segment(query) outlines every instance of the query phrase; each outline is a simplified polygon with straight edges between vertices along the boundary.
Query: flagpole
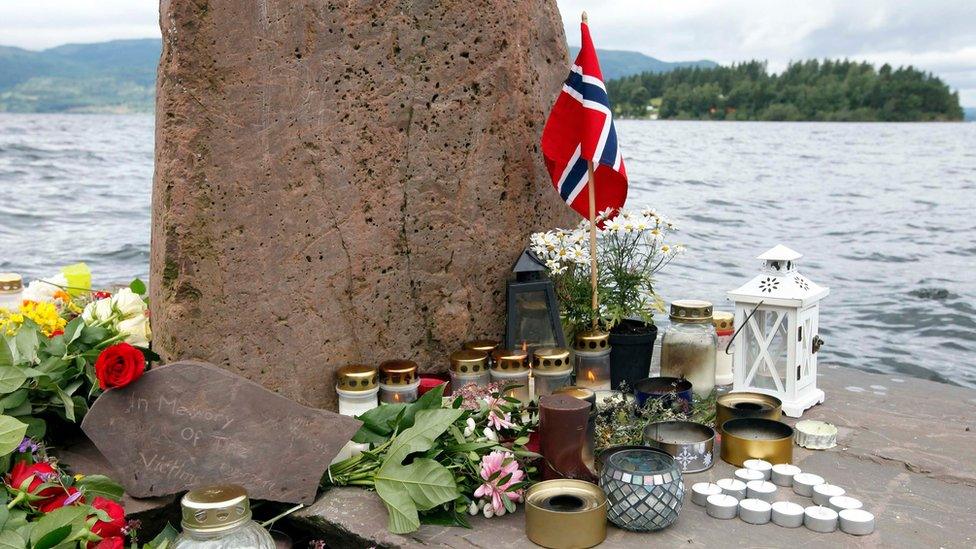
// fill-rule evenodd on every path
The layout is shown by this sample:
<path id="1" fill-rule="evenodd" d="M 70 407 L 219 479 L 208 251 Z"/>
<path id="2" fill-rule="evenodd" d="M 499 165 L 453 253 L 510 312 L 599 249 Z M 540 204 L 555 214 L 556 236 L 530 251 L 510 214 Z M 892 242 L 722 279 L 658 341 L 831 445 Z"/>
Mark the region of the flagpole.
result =
<path id="1" fill-rule="evenodd" d="M 592 307 L 593 311 L 592 322 L 592 328 L 595 332 L 598 327 L 598 308 L 599 304 L 598 289 L 597 249 L 595 190 L 594 165 L 592 161 L 588 161 L 588 180 L 587 185 L 588 189 L 589 201 L 590 243 L 591 278 L 592 294 Z"/>

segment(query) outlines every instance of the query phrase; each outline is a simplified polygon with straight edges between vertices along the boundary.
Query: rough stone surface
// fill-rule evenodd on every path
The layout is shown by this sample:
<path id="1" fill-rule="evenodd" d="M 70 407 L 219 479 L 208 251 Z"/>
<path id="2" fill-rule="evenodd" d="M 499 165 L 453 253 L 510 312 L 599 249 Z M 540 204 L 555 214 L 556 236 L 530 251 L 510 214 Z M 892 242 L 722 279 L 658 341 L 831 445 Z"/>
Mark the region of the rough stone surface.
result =
<path id="1" fill-rule="evenodd" d="M 158 82 L 151 272 L 152 311 L 156 346 L 165 360 L 199 358 L 237 372 L 303 403 L 322 407 L 335 405 L 333 368 L 347 363 L 409 357 L 429 370 L 446 367 L 446 355 L 467 338 L 502 335 L 505 279 L 532 231 L 575 222 L 573 216 L 550 187 L 538 145 L 544 119 L 566 73 L 568 56 L 555 0 L 417 1 L 227 0 L 161 0 L 163 47 Z"/>
<path id="2" fill-rule="evenodd" d="M 864 373 L 844 368 L 823 366 L 817 384 L 827 392 L 826 402 L 806 412 L 803 419 L 823 419 L 839 426 L 838 446 L 823 452 L 794 447 L 794 462 L 803 470 L 824 476 L 830 483 L 839 485 L 876 515 L 877 529 L 871 536 L 857 537 L 842 533 L 818 534 L 805 528 L 789 529 L 770 524 L 755 526 L 737 519 L 719 520 L 708 517 L 703 508 L 691 503 L 689 489 L 678 521 L 670 528 L 655 533 L 635 534 L 611 526 L 604 547 L 789 547 L 793 549 L 823 547 L 976 547 L 976 459 L 976 391 L 915 379 Z M 386 513 L 375 493 L 350 488 L 331 491 L 293 517 L 301 526 L 322 532 L 329 539 L 330 547 L 347 548 L 372 546 L 405 548 L 444 547 L 469 549 L 473 547 L 518 548 L 533 546 L 524 535 L 524 512 L 493 519 L 475 518 L 471 530 L 426 525 L 410 536 L 393 536 L 379 526 L 387 523 Z M 695 482 L 731 477 L 735 468 L 719 459 L 710 471 L 685 476 L 686 487 Z M 811 506 L 812 501 L 779 487 L 778 498 Z"/>
<path id="3" fill-rule="evenodd" d="M 152 369 L 132 385 L 108 391 L 99 397 L 84 418 L 82 429 L 115 467 L 119 480 L 131 496 L 142 497 L 167 495 L 207 485 L 231 481 L 245 487 L 252 498 L 294 503 L 314 501 L 319 481 L 332 460 L 361 426 L 358 420 L 326 411 L 305 407 L 242 377 L 201 362 L 186 361 Z"/>

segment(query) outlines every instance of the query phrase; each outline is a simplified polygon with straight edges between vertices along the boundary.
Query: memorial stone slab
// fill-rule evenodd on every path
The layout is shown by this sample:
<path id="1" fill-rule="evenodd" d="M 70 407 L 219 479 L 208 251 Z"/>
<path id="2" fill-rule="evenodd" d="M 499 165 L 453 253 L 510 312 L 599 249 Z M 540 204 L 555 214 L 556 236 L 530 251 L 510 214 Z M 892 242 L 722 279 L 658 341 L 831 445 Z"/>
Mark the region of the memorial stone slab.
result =
<path id="1" fill-rule="evenodd" d="M 310 503 L 314 500 L 319 482 L 331 461 L 359 428 L 360 421 L 328 411 L 305 407 L 242 377 L 203 362 L 183 361 L 153 369 L 129 387 L 110 390 L 98 398 L 83 421 L 82 429 L 117 470 L 129 496 L 150 497 L 170 494 L 213 483 L 232 482 L 244 486 L 252 498 L 295 503 Z"/>

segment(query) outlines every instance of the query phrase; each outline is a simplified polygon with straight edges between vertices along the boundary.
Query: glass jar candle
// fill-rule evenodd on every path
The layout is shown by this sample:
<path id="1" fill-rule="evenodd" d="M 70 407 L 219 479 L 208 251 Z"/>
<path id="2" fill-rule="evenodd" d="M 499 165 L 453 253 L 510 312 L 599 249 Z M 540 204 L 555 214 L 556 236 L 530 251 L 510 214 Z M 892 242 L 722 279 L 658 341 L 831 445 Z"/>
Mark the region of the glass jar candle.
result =
<path id="1" fill-rule="evenodd" d="M 452 392 L 456 392 L 465 386 L 472 384 L 481 387 L 488 386 L 490 379 L 488 364 L 488 357 L 484 352 L 465 349 L 450 354 L 450 371 Z"/>
<path id="2" fill-rule="evenodd" d="M 379 365 L 379 403 L 410 403 L 417 400 L 420 382 L 417 372 L 417 364 L 409 360 L 388 360 Z"/>
<path id="3" fill-rule="evenodd" d="M 528 352 L 520 350 L 505 350 L 501 349 L 494 351 L 490 371 L 491 382 L 501 385 L 519 385 L 505 392 L 505 396 L 516 398 L 526 405 L 530 402 L 529 378 L 530 372 Z"/>
<path id="4" fill-rule="evenodd" d="M 217 485 L 190 491 L 181 500 L 183 532 L 178 536 L 173 545 L 173 549 L 238 549 L 246 547 L 250 549 L 275 549 L 276 545 L 270 533 L 253 520 L 249 501 L 245 489 L 235 485 Z"/>
<path id="5" fill-rule="evenodd" d="M 661 362 L 661 375 L 686 379 L 692 383 L 693 394 L 699 398 L 708 398 L 714 390 L 717 337 L 712 322 L 713 308 L 711 302 L 695 300 L 680 300 L 672 303 L 670 314 L 671 325 L 662 337 Z"/>
<path id="6" fill-rule="evenodd" d="M 733 382 L 733 349 L 728 347 L 734 333 L 734 316 L 732 312 L 714 311 L 712 319 L 712 323 L 715 329 L 717 338 L 715 376 L 715 383 L 724 393 Z"/>
<path id="7" fill-rule="evenodd" d="M 21 275 L 13 273 L 0 273 L 0 309 L 6 309 L 10 311 L 16 311 L 20 307 L 23 297 L 23 283 Z"/>
<path id="8" fill-rule="evenodd" d="M 565 394 L 587 402 L 591 405 L 582 454 L 582 458 L 585 465 L 595 474 L 599 473 L 595 467 L 595 431 L 597 412 L 596 399 L 596 395 L 595 391 L 589 388 L 574 385 L 561 388 L 556 390 L 553 394 Z"/>
<path id="9" fill-rule="evenodd" d="M 376 368 L 368 365 L 348 365 L 340 368 L 336 374 L 337 381 L 336 388 L 339 404 L 339 413 L 348 416 L 357 416 L 378 406 L 377 394 L 379 390 L 378 383 L 378 373 Z"/>
<path id="10" fill-rule="evenodd" d="M 536 401 L 542 396 L 550 395 L 557 389 L 570 385 L 573 369 L 570 359 L 570 353 L 568 349 L 556 347 L 546 347 L 533 350 L 532 369 L 532 375 L 534 379 L 534 393 L 533 397 Z"/>
<path id="11" fill-rule="evenodd" d="M 609 333 L 595 330 L 581 332 L 576 335 L 574 346 L 575 356 L 575 378 L 577 386 L 589 388 L 594 391 L 611 389 L 610 364 L 610 356 Z"/>

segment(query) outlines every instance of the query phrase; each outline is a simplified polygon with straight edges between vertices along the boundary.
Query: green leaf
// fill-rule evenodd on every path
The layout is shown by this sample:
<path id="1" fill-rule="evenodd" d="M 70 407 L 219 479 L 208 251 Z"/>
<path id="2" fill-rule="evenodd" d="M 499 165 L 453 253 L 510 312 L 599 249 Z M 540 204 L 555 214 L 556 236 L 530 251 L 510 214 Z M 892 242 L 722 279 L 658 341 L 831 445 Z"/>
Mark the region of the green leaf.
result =
<path id="1" fill-rule="evenodd" d="M 122 497 L 124 493 L 123 487 L 108 477 L 103 475 L 89 475 L 83 477 L 77 481 L 75 486 L 84 492 L 89 497 L 88 502 L 95 496 L 101 496 L 118 502 Z"/>
<path id="2" fill-rule="evenodd" d="M 14 451 L 22 442 L 27 429 L 27 425 L 10 416 L 0 415 L 0 455 L 6 455 Z"/>
<path id="3" fill-rule="evenodd" d="M 389 439 L 394 430 L 394 423 L 397 418 L 406 408 L 406 404 L 384 404 L 368 411 L 357 417 L 363 424 L 352 440 L 358 443 L 382 443 Z"/>
<path id="4" fill-rule="evenodd" d="M 5 530 L 0 533 L 0 549 L 24 549 L 27 545 L 27 541 L 15 531 L 11 530 Z"/>
<path id="5" fill-rule="evenodd" d="M 452 505 L 450 509 L 446 510 L 440 506 L 436 508 L 420 514 L 421 523 L 425 525 L 434 525 L 458 527 L 472 529 L 465 513 L 457 511 Z"/>
<path id="6" fill-rule="evenodd" d="M 5 409 L 9 409 L 17 407 L 21 405 L 26 401 L 28 394 L 27 389 L 20 389 L 9 394 L 0 399 L 0 408 Z"/>
<path id="7" fill-rule="evenodd" d="M 79 339 L 79 343 L 88 347 L 94 346 L 108 339 L 111 335 L 108 329 L 98 326 L 87 326 L 87 325 L 82 328 L 82 333 Z"/>
<path id="8" fill-rule="evenodd" d="M 136 294 L 141 296 L 146 294 L 147 290 L 146 284 L 140 279 L 136 278 L 130 283 L 129 288 Z"/>
<path id="9" fill-rule="evenodd" d="M 31 539 L 34 549 L 47 549 L 60 543 L 68 537 L 73 529 L 85 527 L 85 519 L 91 508 L 87 506 L 76 505 L 62 507 L 44 515 L 36 522 L 31 533 Z"/>
<path id="10" fill-rule="evenodd" d="M 14 392 L 23 385 L 27 378 L 21 369 L 11 366 L 7 366 L 5 367 L 0 367 L 0 393 L 7 394 Z"/>
<path id="11" fill-rule="evenodd" d="M 37 353 L 39 345 L 37 330 L 23 329 L 18 331 L 14 341 L 17 352 L 19 356 L 19 362 L 34 363 L 37 359 Z"/>
<path id="12" fill-rule="evenodd" d="M 84 320 L 80 315 L 66 324 L 63 336 L 65 344 L 70 344 L 79 338 L 82 334 L 82 330 L 85 326 Z"/>
<path id="13" fill-rule="evenodd" d="M 173 542 L 179 534 L 179 531 L 168 522 L 162 531 L 148 543 L 147 549 L 163 549 Z"/>
<path id="14" fill-rule="evenodd" d="M 384 463 L 401 463 L 411 452 L 424 452 L 431 448 L 435 440 L 447 430 L 464 412 L 460 410 L 450 409 L 430 409 L 417 412 L 415 425 L 403 431 L 395 438 L 388 451 L 388 457 Z"/>
<path id="15" fill-rule="evenodd" d="M 71 398 L 64 390 L 57 386 L 55 386 L 58 399 L 59 399 L 64 407 L 65 418 L 70 421 L 75 422 L 75 405 Z"/>
<path id="16" fill-rule="evenodd" d="M 404 534 L 418 530 L 420 523 L 418 511 L 429 509 L 457 498 L 459 495 L 452 472 L 432 459 L 417 459 L 407 467 L 394 463 L 386 464 L 378 470 L 375 479 L 375 490 L 383 501 L 389 513 L 389 530 L 394 533 Z"/>
<path id="17" fill-rule="evenodd" d="M 27 425 L 27 429 L 25 435 L 35 440 L 43 440 L 46 433 L 46 421 L 40 418 L 29 416 L 24 417 L 18 417 L 18 419 Z"/>
<path id="18" fill-rule="evenodd" d="M 0 367 L 13 367 L 13 356 L 8 338 L 5 336 L 0 339 Z"/>

